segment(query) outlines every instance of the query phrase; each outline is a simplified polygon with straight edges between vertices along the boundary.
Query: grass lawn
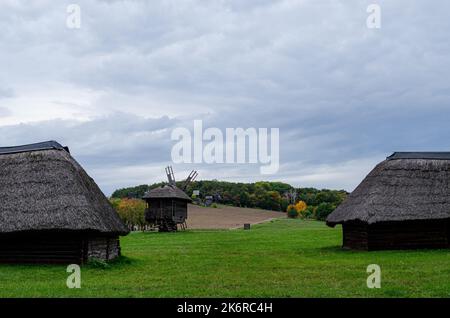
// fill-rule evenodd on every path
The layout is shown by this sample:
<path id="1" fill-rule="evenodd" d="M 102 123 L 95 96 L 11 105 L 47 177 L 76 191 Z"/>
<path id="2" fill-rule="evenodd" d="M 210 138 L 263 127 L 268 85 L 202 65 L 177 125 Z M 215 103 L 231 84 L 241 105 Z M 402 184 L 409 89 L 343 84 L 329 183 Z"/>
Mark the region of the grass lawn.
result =
<path id="1" fill-rule="evenodd" d="M 18 265 L 0 265 L 0 297 L 428 297 L 450 297 L 450 250 L 358 252 L 340 250 L 341 228 L 331 229 L 321 222 L 282 219 L 254 226 L 252 230 L 192 231 L 173 233 L 134 233 L 122 239 L 123 259 L 102 269 L 92 265 L 82 267 L 82 289 L 72 291 L 66 287 L 66 266 Z M 367 274 L 366 269 L 369 264 L 379 264 L 382 270 L 382 289 L 367 289 L 366 284 Z"/>

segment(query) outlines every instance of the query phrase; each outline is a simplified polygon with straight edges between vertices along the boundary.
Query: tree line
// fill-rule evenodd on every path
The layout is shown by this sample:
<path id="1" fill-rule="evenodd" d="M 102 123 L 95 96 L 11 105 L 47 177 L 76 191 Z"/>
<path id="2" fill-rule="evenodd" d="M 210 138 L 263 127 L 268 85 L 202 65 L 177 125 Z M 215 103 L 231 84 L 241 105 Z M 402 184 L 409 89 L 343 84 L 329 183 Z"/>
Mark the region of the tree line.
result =
<path id="1" fill-rule="evenodd" d="M 336 190 L 308 188 L 296 188 L 286 183 L 278 182 L 268 182 L 264 181 L 252 183 L 238 183 L 213 180 L 202 180 L 195 181 L 188 185 L 186 192 L 191 197 L 194 190 L 200 191 L 200 197 L 212 196 L 221 198 L 219 203 L 239 207 L 257 208 L 283 212 L 287 212 L 290 206 L 301 206 L 301 211 L 298 211 L 298 216 L 306 218 L 311 218 L 323 220 L 345 199 L 348 193 L 343 190 Z M 142 185 L 126 188 L 116 190 L 112 195 L 112 201 L 117 210 L 120 202 L 116 199 L 139 199 L 143 197 L 144 193 L 152 189 L 167 184 L 165 183 L 156 183 L 151 185 Z M 177 182 L 177 186 L 181 187 L 183 182 Z M 126 202 L 125 207 L 132 202 Z M 132 204 L 138 206 L 138 202 Z M 295 212 L 290 215 L 295 216 Z M 304 203 L 297 205 L 300 202 Z"/>

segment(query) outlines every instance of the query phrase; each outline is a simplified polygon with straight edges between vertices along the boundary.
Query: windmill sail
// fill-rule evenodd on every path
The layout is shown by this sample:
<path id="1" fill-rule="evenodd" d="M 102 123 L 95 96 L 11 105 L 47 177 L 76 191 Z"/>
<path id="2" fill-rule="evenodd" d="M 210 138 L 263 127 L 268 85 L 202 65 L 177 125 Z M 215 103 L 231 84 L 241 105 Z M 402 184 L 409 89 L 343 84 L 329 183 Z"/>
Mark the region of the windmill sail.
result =
<path id="1" fill-rule="evenodd" d="M 173 171 L 172 167 L 170 166 L 166 167 L 165 169 L 169 184 L 172 185 L 176 185 L 175 177 Z"/>
<path id="2" fill-rule="evenodd" d="M 194 181 L 198 175 L 198 172 L 194 170 L 193 169 L 185 181 L 182 187 L 182 190 L 185 191 L 190 183 Z"/>

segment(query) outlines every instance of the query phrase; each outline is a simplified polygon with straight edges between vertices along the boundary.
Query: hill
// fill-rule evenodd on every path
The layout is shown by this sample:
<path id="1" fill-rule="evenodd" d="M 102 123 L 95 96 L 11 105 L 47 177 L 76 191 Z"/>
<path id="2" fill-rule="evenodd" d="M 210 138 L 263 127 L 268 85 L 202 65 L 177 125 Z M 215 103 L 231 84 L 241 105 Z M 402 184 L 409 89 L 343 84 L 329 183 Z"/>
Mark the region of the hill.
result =
<path id="1" fill-rule="evenodd" d="M 187 225 L 188 229 L 223 229 L 242 228 L 246 223 L 251 224 L 256 224 L 272 220 L 278 218 L 284 218 L 287 216 L 283 213 L 258 209 L 233 207 L 220 205 L 216 208 L 210 208 L 193 205 L 189 205 L 188 210 L 188 216 Z"/>
<path id="2" fill-rule="evenodd" d="M 200 197 L 211 196 L 215 196 L 220 197 L 220 203 L 237 207 L 256 208 L 275 211 L 285 211 L 290 203 L 294 203 L 300 201 L 304 201 L 309 209 L 305 215 L 314 215 L 318 207 L 322 205 L 322 209 L 326 215 L 336 208 L 346 197 L 348 193 L 343 190 L 336 190 L 308 188 L 296 188 L 288 184 L 280 182 L 267 182 L 263 181 L 252 183 L 238 183 L 213 180 L 202 180 L 193 182 L 189 185 L 186 191 L 189 196 L 192 196 L 194 190 L 200 190 Z M 150 185 L 142 185 L 115 190 L 111 198 L 141 198 L 147 190 L 162 186 L 165 183 L 157 183 Z M 178 182 L 177 185 L 182 187 L 182 182 Z"/>

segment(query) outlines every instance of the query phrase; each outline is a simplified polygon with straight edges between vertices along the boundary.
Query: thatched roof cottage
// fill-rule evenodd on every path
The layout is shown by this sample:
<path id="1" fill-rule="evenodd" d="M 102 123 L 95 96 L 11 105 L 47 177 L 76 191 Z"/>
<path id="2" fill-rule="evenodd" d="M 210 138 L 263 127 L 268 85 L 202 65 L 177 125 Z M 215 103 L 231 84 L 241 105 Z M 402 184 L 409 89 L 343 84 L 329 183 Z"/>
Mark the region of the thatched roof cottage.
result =
<path id="1" fill-rule="evenodd" d="M 82 263 L 92 257 L 107 260 L 117 257 L 120 253 L 119 236 L 128 234 L 128 230 L 94 181 L 72 157 L 67 148 L 53 141 L 24 146 L 0 148 L 0 262 L 47 263 Z"/>
<path id="2" fill-rule="evenodd" d="M 379 164 L 375 168 L 349 196 L 327 219 L 327 224 L 333 227 L 337 224 L 343 224 L 343 246 L 347 248 L 369 250 L 423 248 L 448 248 L 450 240 L 450 153 L 410 153 L 401 152 L 394 154 Z"/>

